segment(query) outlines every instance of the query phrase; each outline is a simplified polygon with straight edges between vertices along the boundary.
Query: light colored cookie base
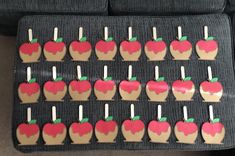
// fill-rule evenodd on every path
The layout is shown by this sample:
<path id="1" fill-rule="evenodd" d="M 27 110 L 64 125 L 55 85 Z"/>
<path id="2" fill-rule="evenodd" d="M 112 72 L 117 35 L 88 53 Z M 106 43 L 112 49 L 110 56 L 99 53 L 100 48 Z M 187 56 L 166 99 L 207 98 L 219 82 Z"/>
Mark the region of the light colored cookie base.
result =
<path id="1" fill-rule="evenodd" d="M 114 58 L 117 52 L 117 47 L 116 45 L 112 51 L 108 51 L 107 53 L 100 52 L 99 50 L 95 49 L 97 58 L 99 59 L 97 60 L 106 61 L 112 61 Z"/>
<path id="2" fill-rule="evenodd" d="M 32 55 L 25 54 L 21 51 L 19 51 L 20 58 L 22 59 L 23 63 L 30 63 L 33 62 L 31 63 L 39 62 L 38 58 L 39 59 L 41 55 L 41 49 L 42 51 L 41 46 L 39 46 L 38 51 L 32 53 Z"/>
<path id="3" fill-rule="evenodd" d="M 204 51 L 206 50 L 201 50 L 197 44 L 196 46 L 196 50 L 200 60 L 215 60 L 216 57 L 218 52 L 218 48 L 213 51 L 209 52 Z"/>
<path id="4" fill-rule="evenodd" d="M 214 137 L 206 133 L 202 130 L 202 134 L 204 141 L 205 139 L 205 144 L 222 144 L 222 142 L 225 136 L 225 129 L 223 128 L 220 134 L 216 133 Z"/>
<path id="5" fill-rule="evenodd" d="M 73 133 L 73 131 L 71 127 L 69 129 L 69 133 L 70 137 L 73 142 L 72 144 L 89 144 L 93 133 L 93 129 L 92 131 L 88 133 L 83 135 L 84 136 L 80 136 L 79 133 Z"/>
<path id="6" fill-rule="evenodd" d="M 70 54 L 74 62 L 75 61 L 88 61 L 91 54 L 91 51 L 93 50 L 90 50 L 86 52 L 79 53 L 78 51 L 74 51 L 70 45 L 69 50 Z"/>
<path id="7" fill-rule="evenodd" d="M 156 102 L 165 102 L 169 92 L 168 90 L 162 93 L 156 94 L 155 91 L 148 90 L 150 89 L 146 86 L 146 93 L 149 98 L 149 101 Z"/>
<path id="8" fill-rule="evenodd" d="M 159 136 L 158 134 L 153 132 L 149 129 L 148 128 L 148 133 L 150 140 L 151 138 L 150 142 L 155 143 L 168 143 L 168 140 L 170 136 L 171 132 L 171 128 L 169 127 L 167 131 L 168 132 L 162 132 Z"/>
<path id="9" fill-rule="evenodd" d="M 46 61 L 56 61 L 54 62 L 60 61 L 58 62 L 62 61 L 66 53 L 66 48 L 65 46 L 61 52 L 57 52 L 54 56 L 54 54 L 49 52 L 44 49 L 44 55 L 46 59 Z"/>
<path id="10" fill-rule="evenodd" d="M 189 60 L 192 53 L 192 48 L 189 49 L 189 50 L 182 53 L 181 54 L 178 50 L 174 50 L 172 46 L 170 46 L 170 50 L 171 54 L 174 58 L 174 60 Z"/>
<path id="11" fill-rule="evenodd" d="M 102 92 L 97 90 L 94 88 L 94 92 L 97 99 L 98 100 L 105 100 L 103 101 L 108 100 L 113 100 L 113 98 L 116 92 L 116 84 L 113 88 L 113 90 L 109 91 L 108 91 L 105 93 Z"/>
<path id="12" fill-rule="evenodd" d="M 43 131 L 42 135 L 44 142 L 45 140 L 45 145 L 63 145 L 63 141 L 65 140 L 67 131 L 66 128 L 65 128 L 62 134 L 57 134 L 56 137 L 53 137 L 48 135 Z"/>
<path id="13" fill-rule="evenodd" d="M 141 50 L 138 51 L 131 54 L 129 54 L 129 52 L 123 50 L 122 46 L 120 46 L 120 53 L 123 59 L 123 61 L 138 61 L 141 54 Z"/>
<path id="14" fill-rule="evenodd" d="M 221 92 L 215 93 L 212 94 L 208 92 L 204 92 L 201 86 L 200 87 L 200 93 L 202 97 L 204 100 L 204 102 L 220 102 L 220 100 L 223 94 L 223 89 Z"/>
<path id="15" fill-rule="evenodd" d="M 38 101 L 40 94 L 40 90 L 36 93 L 35 93 L 30 96 L 26 93 L 22 93 L 20 90 L 20 88 L 18 88 L 18 95 L 20 99 L 22 104 L 33 103 L 38 103 Z"/>
<path id="16" fill-rule="evenodd" d="M 71 86 L 69 84 L 69 93 L 73 101 L 88 101 L 88 97 L 89 98 L 91 93 L 91 89 L 88 90 L 88 91 L 81 93 L 80 93 L 77 91 L 73 91 Z"/>
<path id="17" fill-rule="evenodd" d="M 40 134 L 39 132 L 36 134 L 32 136 L 28 137 L 27 136 L 23 134 L 24 135 L 20 134 L 19 129 L 16 130 L 16 134 L 17 140 L 18 140 L 20 144 L 18 145 L 36 145 Z"/>
<path id="18" fill-rule="evenodd" d="M 192 101 L 192 98 L 195 92 L 195 86 L 193 85 L 192 89 L 183 94 L 183 93 L 176 91 L 172 86 L 172 91 L 176 99 L 176 101 Z"/>
<path id="19" fill-rule="evenodd" d="M 122 100 L 129 101 L 137 101 L 138 97 L 140 96 L 141 90 L 141 86 L 139 86 L 138 90 L 135 90 L 130 93 L 130 94 L 127 92 L 121 89 L 121 87 L 119 87 L 119 92 L 122 98 Z"/>
<path id="20" fill-rule="evenodd" d="M 52 94 L 54 93 L 49 92 L 44 88 L 43 87 L 44 95 L 46 97 L 46 101 L 62 101 L 62 100 L 64 97 L 67 91 L 67 86 L 65 86 L 63 91 L 58 91 L 57 94 Z"/>
<path id="21" fill-rule="evenodd" d="M 121 128 L 123 136 L 124 136 L 125 140 L 125 142 L 142 142 L 142 138 L 143 138 L 145 132 L 145 128 L 142 130 L 133 134 L 132 135 L 131 131 L 126 131 L 124 127 L 124 125 L 122 125 L 122 128 Z"/>
<path id="22" fill-rule="evenodd" d="M 115 143 L 115 140 L 117 136 L 118 131 L 118 127 L 116 126 L 115 130 L 112 132 L 110 132 L 106 135 L 102 133 L 100 133 L 96 128 L 95 130 L 95 134 L 98 141 L 98 143 Z"/>
<path id="23" fill-rule="evenodd" d="M 195 144 L 195 140 L 196 140 L 198 135 L 198 131 L 195 132 L 195 133 L 187 135 L 188 136 L 184 135 L 184 134 L 183 132 L 179 132 L 176 126 L 175 127 L 174 129 L 175 135 L 178 141 L 176 142 L 178 143 L 191 144 Z"/>
<path id="24" fill-rule="evenodd" d="M 155 53 L 153 51 L 149 51 L 147 47 L 145 45 L 145 53 L 148 58 L 149 61 L 160 61 L 164 60 L 164 58 L 166 54 L 167 48 L 166 48 L 162 51 Z"/>

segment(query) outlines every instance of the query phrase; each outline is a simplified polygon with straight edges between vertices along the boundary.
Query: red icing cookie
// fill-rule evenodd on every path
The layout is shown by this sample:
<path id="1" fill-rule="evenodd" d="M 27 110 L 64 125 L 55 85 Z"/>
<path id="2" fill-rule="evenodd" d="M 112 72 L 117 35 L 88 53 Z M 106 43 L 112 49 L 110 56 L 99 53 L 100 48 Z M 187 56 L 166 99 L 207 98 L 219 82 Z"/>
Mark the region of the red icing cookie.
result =
<path id="1" fill-rule="evenodd" d="M 89 144 L 93 133 L 93 126 L 88 122 L 88 118 L 83 118 L 80 122 L 76 122 L 72 123 L 69 129 L 69 133 L 70 137 L 73 142 L 73 144 Z"/>
<path id="2" fill-rule="evenodd" d="M 138 118 L 140 118 L 139 116 L 135 116 L 134 118 L 126 120 L 122 123 L 122 133 L 124 137 L 126 142 L 141 142 L 145 132 L 145 126 L 143 122 Z"/>
<path id="3" fill-rule="evenodd" d="M 141 46 L 140 42 L 138 42 L 136 37 L 134 37 L 128 41 L 125 41 L 121 42 L 120 47 L 120 53 L 124 61 L 138 61 L 139 58 L 141 54 Z"/>
<path id="4" fill-rule="evenodd" d="M 32 79 L 28 82 L 24 82 L 19 85 L 18 92 L 19 97 L 23 104 L 24 103 L 37 103 L 40 95 L 40 85 L 37 83 L 35 78 Z"/>
<path id="5" fill-rule="evenodd" d="M 65 82 L 64 81 L 63 82 L 61 77 L 57 77 L 59 78 L 55 78 L 57 79 L 53 81 L 47 81 L 44 85 L 43 91 L 47 101 L 61 101 L 64 97 L 67 91 L 67 87 Z"/>
<path id="6" fill-rule="evenodd" d="M 152 61 L 157 61 L 164 60 L 164 58 L 166 54 L 167 48 L 166 43 L 161 39 L 163 38 L 157 38 L 156 40 L 152 40 L 147 42 L 145 45 L 145 53 L 149 60 Z"/>
<path id="7" fill-rule="evenodd" d="M 219 81 L 218 83 L 218 78 L 212 78 L 211 80 L 202 82 L 200 85 L 200 93 L 205 102 L 220 102 L 221 97 L 222 99 L 223 93 L 223 87 L 221 83 Z"/>
<path id="8" fill-rule="evenodd" d="M 98 60 L 113 60 L 116 54 L 117 50 L 117 46 L 115 42 L 112 37 L 110 37 L 106 40 L 100 40 L 100 41 L 96 43 L 95 48 L 96 53 Z"/>
<path id="9" fill-rule="evenodd" d="M 49 41 L 45 43 L 44 48 L 44 55 L 47 61 L 62 61 L 66 53 L 66 47 L 65 43 L 64 43 L 62 38 L 59 38 L 55 41 Z"/>
<path id="10" fill-rule="evenodd" d="M 175 97 L 177 101 L 188 101 L 192 100 L 192 98 L 194 94 L 195 90 L 195 86 L 193 82 L 191 81 L 191 77 L 187 77 L 183 80 L 177 80 L 173 82 L 172 86 L 172 90 Z"/>
<path id="11" fill-rule="evenodd" d="M 114 143 L 117 136 L 118 130 L 118 126 L 116 122 L 117 121 L 114 121 L 112 116 L 107 117 L 105 120 L 100 120 L 96 123 L 95 128 L 95 133 L 96 137 L 98 140 L 98 142 L 103 143 Z"/>
<path id="12" fill-rule="evenodd" d="M 33 145 L 37 144 L 38 139 L 40 134 L 40 130 L 38 125 L 36 124 L 36 120 L 32 120 L 28 123 L 23 123 L 18 126 L 16 131 L 16 135 L 18 140 L 21 146 L 22 145 Z"/>
<path id="13" fill-rule="evenodd" d="M 114 81 L 113 82 L 112 77 L 107 77 L 106 79 L 102 80 L 101 79 L 96 81 L 94 87 L 94 92 L 98 100 L 112 100 L 116 92 L 116 85 Z"/>
<path id="14" fill-rule="evenodd" d="M 151 142 L 160 143 L 168 143 L 168 140 L 170 136 L 171 132 L 171 128 L 170 124 L 166 121 L 168 119 L 164 117 L 162 117 L 159 121 L 153 120 L 149 123 L 148 128 L 148 134 L 151 140 L 150 140 Z"/>
<path id="15" fill-rule="evenodd" d="M 166 101 L 166 99 L 168 95 L 169 91 L 169 87 L 167 83 L 164 81 L 164 77 L 160 77 L 159 79 L 155 81 L 156 80 L 150 80 L 146 85 L 146 91 L 148 98 L 149 96 L 150 101 L 158 101 L 162 102 Z"/>
<path id="16" fill-rule="evenodd" d="M 92 47 L 90 42 L 88 41 L 87 41 L 86 37 L 82 37 L 79 41 L 77 40 L 76 40 L 72 42 L 71 43 L 69 47 L 69 50 L 70 54 L 74 61 L 88 61 L 90 57 L 92 51 Z"/>
<path id="17" fill-rule="evenodd" d="M 129 81 L 127 80 L 125 80 L 121 81 L 120 85 L 119 86 L 119 91 L 122 98 L 122 100 L 129 100 L 136 101 L 140 95 L 141 91 L 141 86 L 140 82 L 136 80 L 136 77 L 132 77 Z"/>
<path id="18" fill-rule="evenodd" d="M 205 122 L 202 126 L 202 132 L 203 140 L 204 138 L 206 144 L 222 144 L 222 142 L 225 136 L 225 129 L 223 124 L 221 123 L 220 122 L 219 118 L 214 119 L 213 121 L 209 122 Z"/>
<path id="19" fill-rule="evenodd" d="M 24 43 L 20 46 L 19 51 L 20 58 L 22 59 L 23 63 L 39 62 L 38 61 L 39 57 L 40 59 L 41 51 L 41 47 L 39 43 L 38 44 L 37 39 L 34 39 L 27 43 Z"/>
<path id="20" fill-rule="evenodd" d="M 195 125 L 194 120 L 193 118 L 189 118 L 189 119 L 185 121 L 181 121 L 177 122 L 174 129 L 177 140 L 178 138 L 178 143 L 194 144 L 196 139 L 198 135 L 198 128 L 196 124 Z"/>
<path id="21" fill-rule="evenodd" d="M 218 52 L 218 45 L 217 41 L 214 40 L 214 37 L 211 36 L 207 38 L 208 39 L 198 41 L 196 44 L 196 50 L 199 57 L 199 59 L 204 60 L 215 60 L 216 57 Z"/>
<path id="22" fill-rule="evenodd" d="M 88 81 L 86 76 L 84 76 L 79 79 L 81 80 L 74 80 L 70 82 L 69 87 L 69 93 L 72 98 L 72 100 L 79 101 L 87 101 L 91 93 L 91 89 L 92 90 L 90 82 Z"/>
<path id="23" fill-rule="evenodd" d="M 171 54 L 174 58 L 174 60 L 189 60 L 192 53 L 192 47 L 191 43 L 187 40 L 187 36 L 184 36 L 179 39 L 180 40 L 175 40 L 171 42 L 170 47 Z"/>

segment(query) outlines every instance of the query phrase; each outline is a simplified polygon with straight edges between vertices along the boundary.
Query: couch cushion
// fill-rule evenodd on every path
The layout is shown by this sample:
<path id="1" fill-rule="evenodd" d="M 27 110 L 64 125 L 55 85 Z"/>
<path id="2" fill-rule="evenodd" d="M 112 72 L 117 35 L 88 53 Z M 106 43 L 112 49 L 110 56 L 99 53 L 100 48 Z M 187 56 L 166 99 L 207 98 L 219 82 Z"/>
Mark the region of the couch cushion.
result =
<path id="1" fill-rule="evenodd" d="M 214 15 L 206 15 L 171 17 L 124 17 L 66 16 L 28 16 L 20 20 L 19 25 L 17 39 L 17 49 L 19 48 L 22 43 L 27 42 L 28 38 L 27 32 L 28 28 L 32 28 L 34 37 L 37 38 L 41 45 L 52 38 L 53 34 L 53 29 L 56 25 L 59 29 L 59 36 L 64 38 L 64 42 L 68 45 L 78 37 L 78 27 L 83 26 L 85 35 L 91 43 L 93 48 L 98 41 L 103 38 L 103 30 L 104 26 L 109 26 L 109 35 L 112 36 L 118 45 L 127 38 L 127 27 L 132 25 L 134 34 L 143 46 L 146 42 L 152 38 L 152 27 L 156 26 L 158 31 L 158 35 L 162 37 L 168 46 L 172 40 L 176 38 L 177 30 L 177 26 L 182 25 L 183 34 L 188 36 L 188 39 L 194 46 L 198 40 L 203 39 L 203 26 L 207 25 L 209 28 L 209 34 L 215 37 L 219 44 L 219 52 L 216 61 L 203 61 L 199 60 L 194 48 L 190 61 L 174 61 L 168 49 L 165 62 L 148 61 L 142 49 L 142 54 L 140 60 L 136 62 L 128 62 L 122 61 L 120 54 L 118 53 L 114 61 L 98 61 L 93 50 L 90 62 L 72 62 L 68 52 L 63 62 L 47 62 L 42 55 L 39 62 L 28 64 L 22 63 L 17 50 L 16 53 L 16 64 L 14 70 L 14 94 L 13 125 L 13 139 L 15 147 L 19 150 L 25 152 L 37 151 L 68 150 L 81 150 L 108 149 L 117 150 L 121 149 L 126 150 L 155 150 L 159 149 L 172 150 L 217 150 L 231 148 L 235 146 L 235 125 L 234 121 L 235 113 L 235 85 L 233 65 L 230 23 L 228 16 L 221 14 Z M 113 101 L 108 101 L 110 105 L 110 113 L 117 122 L 120 128 L 123 121 L 130 117 L 129 107 L 131 103 L 135 103 L 135 114 L 140 116 L 146 126 L 156 115 L 156 103 L 149 102 L 144 89 L 146 83 L 154 77 L 154 66 L 158 65 L 162 76 L 164 76 L 168 84 L 172 85 L 173 81 L 180 78 L 180 66 L 184 65 L 186 69 L 186 74 L 191 77 L 196 86 L 196 92 L 192 101 L 184 102 L 176 101 L 171 91 L 166 102 L 162 103 L 163 115 L 167 117 L 172 127 L 183 118 L 182 108 L 185 104 L 188 108 L 189 116 L 195 118 L 195 122 L 200 129 L 203 122 L 208 121 L 208 104 L 214 104 L 214 117 L 219 117 L 221 121 L 225 126 L 226 132 L 225 138 L 223 144 L 215 145 L 204 144 L 200 130 L 195 144 L 184 144 L 176 143 L 176 138 L 172 131 L 168 144 L 155 144 L 150 142 L 146 132 L 142 143 L 129 143 L 125 142 L 120 129 L 115 144 L 107 144 L 97 143 L 97 138 L 93 135 L 91 143 L 87 145 L 73 145 L 68 135 L 63 145 L 59 146 L 45 146 L 41 135 L 37 145 L 31 146 L 24 146 L 18 145 L 15 132 L 18 125 L 26 120 L 26 110 L 29 105 L 32 109 L 33 119 L 36 119 L 42 130 L 44 124 L 51 121 L 51 107 L 56 104 L 57 110 L 57 115 L 67 127 L 78 118 L 78 104 L 84 104 L 84 116 L 88 117 L 90 121 L 94 126 L 96 122 L 104 117 L 104 105 L 107 101 L 97 101 L 93 92 L 89 100 L 85 102 L 79 102 L 71 101 L 68 92 L 63 102 L 51 102 L 45 101 L 45 97 L 41 94 L 38 104 L 31 104 L 25 105 L 21 104 L 18 96 L 17 89 L 20 83 L 26 81 L 26 67 L 31 66 L 33 76 L 42 87 L 45 82 L 51 79 L 51 69 L 53 65 L 57 66 L 58 75 L 62 76 L 64 81 L 68 84 L 71 80 L 76 78 L 76 66 L 81 65 L 83 73 L 87 75 L 93 86 L 95 81 L 103 76 L 103 66 L 108 65 L 108 75 L 113 77 L 117 85 L 127 77 L 127 69 L 129 64 L 133 64 L 133 73 L 142 84 L 142 92 L 139 101 L 122 101 L 118 91 L 116 94 Z M 203 81 L 207 79 L 207 68 L 208 64 L 212 67 L 213 75 L 219 77 L 219 81 L 223 84 L 224 90 L 223 96 L 220 103 L 204 103 L 199 93 L 199 84 Z"/>
<path id="2" fill-rule="evenodd" d="M 129 14 L 136 15 L 165 15 L 184 14 L 192 14 L 205 13 L 209 13 L 222 12 L 225 6 L 225 0 L 110 0 L 110 11 L 112 14 L 119 15 L 125 15 Z"/>

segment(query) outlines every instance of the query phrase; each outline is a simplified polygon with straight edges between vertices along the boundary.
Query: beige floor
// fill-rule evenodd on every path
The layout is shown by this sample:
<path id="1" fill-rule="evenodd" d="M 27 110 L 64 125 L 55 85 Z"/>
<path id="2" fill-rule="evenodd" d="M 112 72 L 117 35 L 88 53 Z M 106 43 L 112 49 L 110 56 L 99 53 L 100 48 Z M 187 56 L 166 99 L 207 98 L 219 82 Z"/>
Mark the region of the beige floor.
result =
<path id="1" fill-rule="evenodd" d="M 12 107 L 13 79 L 13 66 L 15 51 L 15 37 L 8 37 L 0 36 L 0 93 L 0 148 L 0 156 L 19 156 L 23 154 L 14 149 L 11 138 L 11 115 Z M 210 152 L 180 152 L 158 151 L 109 151 L 106 150 L 102 151 L 93 151 L 71 152 L 59 152 L 61 153 L 51 152 L 46 153 L 38 152 L 29 155 L 34 156 L 39 156 L 43 155 L 60 156 L 64 155 L 68 156 L 73 155 L 78 155 L 83 156 L 81 155 L 92 156 L 96 155 L 99 156 L 110 156 L 127 155 L 131 154 L 137 156 L 143 155 L 148 156 L 182 156 L 194 156 L 198 155 L 202 156 L 206 156 L 210 155 Z"/>

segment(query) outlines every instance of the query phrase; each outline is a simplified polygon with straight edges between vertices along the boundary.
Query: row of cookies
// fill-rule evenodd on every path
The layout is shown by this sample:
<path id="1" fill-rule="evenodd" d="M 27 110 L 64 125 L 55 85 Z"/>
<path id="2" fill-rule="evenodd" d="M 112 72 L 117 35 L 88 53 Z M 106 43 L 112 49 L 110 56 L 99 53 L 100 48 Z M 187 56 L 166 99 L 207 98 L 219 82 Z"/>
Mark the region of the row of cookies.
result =
<path id="1" fill-rule="evenodd" d="M 88 101 L 91 94 L 92 88 L 91 83 L 87 80 L 87 76 L 82 76 L 81 71 L 81 67 L 77 65 L 77 79 L 70 82 L 68 86 L 68 90 L 72 100 L 77 101 Z M 168 84 L 164 79 L 164 77 L 159 77 L 159 71 L 158 66 L 155 66 L 155 79 L 148 81 L 145 88 L 148 97 L 150 101 L 164 102 L 168 96 L 170 88 Z M 211 67 L 209 65 L 208 70 L 208 80 L 206 80 L 201 83 L 199 88 L 201 95 L 205 102 L 219 102 L 223 94 L 223 85 L 219 82 L 217 77 L 212 77 Z M 56 67 L 53 65 L 52 70 L 53 80 L 46 81 L 43 87 L 43 91 L 47 101 L 62 101 L 67 92 L 67 87 L 66 83 L 62 79 L 62 77 L 57 77 L 56 71 Z M 190 101 L 194 95 L 195 91 L 195 86 L 191 78 L 192 77 L 185 76 L 185 71 L 184 66 L 181 66 L 181 79 L 177 80 L 172 83 L 172 91 L 177 101 Z M 31 78 L 31 69 L 29 66 L 27 69 L 27 81 L 20 84 L 18 88 L 18 94 L 20 99 L 22 103 L 34 103 L 38 101 L 40 94 L 40 85 L 37 83 L 35 78 Z M 107 72 L 108 70 L 106 64 L 104 67 L 104 77 L 96 81 L 94 85 L 94 93 L 98 101 L 99 100 L 112 100 L 116 93 L 117 88 L 115 81 L 111 79 L 113 78 L 108 76 Z M 132 76 L 132 67 L 133 66 L 129 65 L 128 74 L 128 80 L 122 80 L 119 85 L 119 92 L 123 100 L 136 101 L 139 97 L 142 89 L 141 84 L 136 78 Z"/>
<path id="2" fill-rule="evenodd" d="M 61 122 L 61 119 L 57 118 L 56 113 L 56 108 L 54 105 L 52 108 L 52 122 L 47 123 L 43 125 L 42 131 L 42 135 L 45 145 L 62 145 L 66 137 L 67 133 L 67 129 L 64 123 Z M 116 138 L 119 130 L 117 122 L 109 114 L 109 105 L 105 103 L 105 111 L 104 118 L 96 122 L 94 130 L 96 138 L 98 143 L 115 143 Z M 162 112 L 161 105 L 158 105 L 158 111 L 157 118 L 150 121 L 147 126 L 147 132 L 151 143 L 168 143 L 168 140 L 172 133 L 171 126 L 166 117 L 162 117 Z M 183 106 L 183 113 L 184 115 L 183 120 L 177 121 L 174 127 L 174 133 L 177 139 L 177 143 L 190 144 L 194 144 L 198 136 L 198 132 L 199 130 L 198 125 L 194 122 L 194 118 L 188 118 L 187 106 Z M 88 118 L 83 118 L 83 107 L 81 104 L 79 107 L 79 117 L 78 121 L 72 123 L 68 128 L 69 132 L 70 139 L 72 140 L 72 144 L 89 144 L 91 139 L 93 135 L 93 128 L 92 124 L 88 120 Z M 145 132 L 145 126 L 144 122 L 140 118 L 140 116 L 136 116 L 134 112 L 134 104 L 130 104 L 130 119 L 124 120 L 121 126 L 121 130 L 126 142 L 142 142 Z M 212 104 L 209 107 L 209 115 L 210 117 L 209 121 L 203 123 L 201 127 L 201 133 L 204 140 L 206 144 L 221 144 L 224 138 L 225 134 L 225 126 L 221 123 L 219 118 L 214 118 Z M 27 113 L 27 122 L 19 124 L 16 131 L 16 135 L 20 145 L 36 145 L 40 135 L 40 129 L 36 121 L 31 119 L 31 108 L 28 108 Z"/>
<path id="3" fill-rule="evenodd" d="M 80 27 L 79 32 L 79 39 L 72 41 L 69 47 L 69 52 L 71 56 L 73 61 L 88 61 L 91 55 L 92 51 L 92 45 L 83 34 L 83 29 L 84 28 Z M 63 38 L 58 38 L 58 29 L 57 26 L 54 30 L 54 35 L 53 40 L 46 42 L 43 48 L 44 55 L 47 61 L 62 61 L 66 54 L 66 45 L 63 41 Z M 218 52 L 218 44 L 216 40 L 212 36 L 208 36 L 208 28 L 206 25 L 204 28 L 204 39 L 200 40 L 196 43 L 196 51 L 198 55 L 200 60 L 215 60 Z M 152 40 L 147 41 L 144 47 L 145 53 L 150 61 L 157 61 L 164 60 L 165 56 L 167 52 L 167 46 L 161 37 L 158 37 L 156 27 L 153 27 L 153 35 Z M 176 40 L 172 41 L 169 48 L 174 60 L 189 60 L 192 53 L 192 44 L 187 40 L 187 36 L 182 36 L 182 29 L 180 25 L 178 28 L 178 36 Z M 96 55 L 98 60 L 109 61 L 113 60 L 117 52 L 117 45 L 113 38 L 108 36 L 108 27 L 105 27 L 104 32 L 104 39 L 96 43 L 95 48 Z M 32 37 L 32 29 L 29 29 L 29 42 L 23 43 L 19 48 L 19 54 L 21 58 L 24 63 L 38 62 L 41 54 L 42 48 L 37 39 Z M 132 37 L 132 27 L 129 27 L 128 36 L 128 40 L 121 42 L 120 47 L 120 53 L 124 61 L 138 61 L 141 54 L 141 43 L 137 39 L 137 37 Z"/>

